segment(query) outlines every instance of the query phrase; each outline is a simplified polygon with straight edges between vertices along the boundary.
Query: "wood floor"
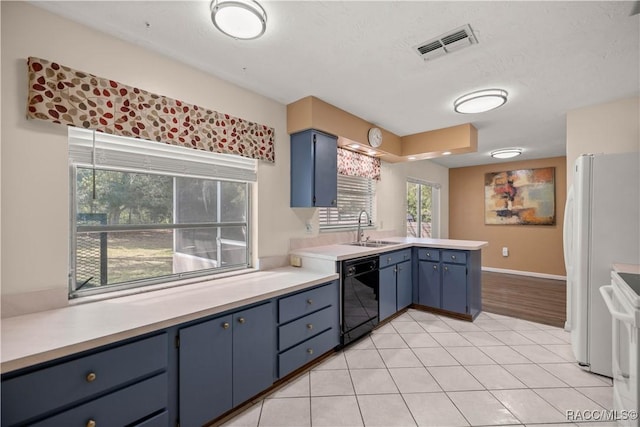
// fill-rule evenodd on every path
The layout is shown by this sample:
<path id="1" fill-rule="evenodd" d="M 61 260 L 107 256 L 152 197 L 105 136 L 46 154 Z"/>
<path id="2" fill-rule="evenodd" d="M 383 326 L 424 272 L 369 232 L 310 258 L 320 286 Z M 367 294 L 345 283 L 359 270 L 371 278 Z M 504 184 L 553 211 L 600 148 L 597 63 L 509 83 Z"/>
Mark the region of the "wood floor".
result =
<path id="1" fill-rule="evenodd" d="M 482 300 L 483 310 L 492 313 L 501 314 L 563 328 L 566 317 L 566 282 L 564 281 L 482 271 Z"/>

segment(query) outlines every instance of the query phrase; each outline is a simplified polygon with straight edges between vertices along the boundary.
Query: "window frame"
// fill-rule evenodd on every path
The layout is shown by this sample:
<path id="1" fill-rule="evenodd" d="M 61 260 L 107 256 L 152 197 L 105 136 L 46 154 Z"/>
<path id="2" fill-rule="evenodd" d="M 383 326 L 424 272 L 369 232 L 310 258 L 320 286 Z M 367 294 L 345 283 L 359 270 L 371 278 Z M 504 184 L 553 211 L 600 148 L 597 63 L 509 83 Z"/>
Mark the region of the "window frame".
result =
<path id="1" fill-rule="evenodd" d="M 343 181 L 353 180 L 366 180 L 366 184 L 369 188 L 369 192 L 364 196 L 370 199 L 364 202 L 369 205 L 368 210 L 364 209 L 369 215 L 370 223 L 361 225 L 362 229 L 375 229 L 376 213 L 376 180 L 369 178 L 354 176 L 350 176 L 338 174 L 338 188 L 337 201 L 338 207 L 327 207 L 319 208 L 318 218 L 319 228 L 319 232 L 327 231 L 350 230 L 358 228 L 358 213 L 355 214 L 355 218 L 350 222 L 330 224 L 326 220 L 332 216 L 328 213 L 333 209 L 339 209 L 340 201 L 340 194 L 341 180 L 344 186 L 350 183 Z"/>
<path id="2" fill-rule="evenodd" d="M 114 292 L 163 284 L 167 287 L 203 280 L 227 273 L 251 269 L 253 254 L 252 225 L 254 181 L 249 179 L 234 179 L 228 175 L 230 171 L 233 177 L 234 158 L 239 156 L 204 152 L 208 156 L 212 156 L 213 170 L 221 170 L 228 176 L 220 177 L 167 171 L 151 170 L 146 162 L 138 167 L 111 166 L 96 161 L 100 156 L 96 155 L 96 147 L 101 145 L 93 133 L 92 162 L 87 162 L 86 133 L 91 132 L 83 129 L 69 128 L 70 153 L 69 158 L 69 208 L 70 228 L 68 294 L 70 299 L 88 296 L 105 295 Z M 246 193 L 246 221 L 176 224 L 174 216 L 172 224 L 160 224 L 84 226 L 79 230 L 77 218 L 77 173 L 80 168 L 112 171 L 128 173 L 138 173 L 172 177 L 174 190 L 172 206 L 175 213 L 176 201 L 175 192 L 176 178 L 192 178 L 224 182 L 238 182 L 244 184 Z M 169 229 L 180 229 L 233 227 L 235 226 L 246 227 L 246 241 L 245 262 L 228 267 L 218 267 L 145 278 L 94 288 L 79 289 L 76 279 L 77 261 L 77 242 L 78 232 L 104 231 L 106 232 Z M 156 144 L 162 160 L 167 160 L 173 151 L 179 154 L 177 162 L 183 168 L 191 154 L 195 154 L 198 170 L 203 170 L 202 153 L 192 153 L 189 148 L 171 146 L 167 147 L 163 144 L 145 140 L 106 135 L 107 140 L 117 139 L 134 141 L 134 145 L 147 145 L 147 150 L 154 151 Z M 253 163 L 255 167 L 255 159 L 239 159 L 242 177 L 252 176 L 245 165 Z M 83 149 L 85 153 L 73 153 L 72 142 L 83 144 L 82 139 L 85 139 Z"/>
<path id="3" fill-rule="evenodd" d="M 417 195 L 418 199 L 416 204 L 419 209 L 417 213 L 418 219 L 416 222 L 418 225 L 418 234 L 422 234 L 421 219 L 421 214 L 420 209 L 422 204 L 421 201 L 421 186 L 431 187 L 432 192 L 431 201 L 431 212 L 432 216 L 431 227 L 431 236 L 426 237 L 420 235 L 414 237 L 421 238 L 440 238 L 440 196 L 441 184 L 420 179 L 408 177 L 406 181 L 405 188 L 405 231 L 408 227 L 407 226 L 406 214 L 408 210 L 407 199 L 407 190 L 408 184 L 414 184 L 418 185 L 418 190 Z"/>

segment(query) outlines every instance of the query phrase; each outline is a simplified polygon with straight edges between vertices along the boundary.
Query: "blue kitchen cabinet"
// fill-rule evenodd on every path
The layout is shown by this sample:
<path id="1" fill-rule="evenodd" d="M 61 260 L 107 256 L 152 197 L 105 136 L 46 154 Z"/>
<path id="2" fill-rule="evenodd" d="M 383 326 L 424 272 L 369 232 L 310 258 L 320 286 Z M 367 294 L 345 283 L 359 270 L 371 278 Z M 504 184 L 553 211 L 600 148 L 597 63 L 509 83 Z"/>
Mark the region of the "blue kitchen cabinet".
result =
<path id="1" fill-rule="evenodd" d="M 396 307 L 397 311 L 401 310 L 412 304 L 412 285 L 411 264 L 410 260 L 398 264 L 397 267 L 396 277 L 397 289 L 397 305 Z"/>
<path id="2" fill-rule="evenodd" d="M 290 207 L 337 207 L 337 137 L 314 130 L 301 131 L 290 136 L 290 150 L 291 154 L 290 167 Z"/>
<path id="3" fill-rule="evenodd" d="M 442 308 L 449 311 L 460 313 L 468 313 L 467 300 L 467 288 L 466 265 L 462 264 L 443 264 L 442 271 Z"/>
<path id="4" fill-rule="evenodd" d="M 340 290 L 338 281 L 334 281 L 327 284 L 278 299 L 278 378 L 281 378 L 300 368 L 320 356 L 332 350 L 340 344 L 340 316 L 339 312 Z"/>
<path id="5" fill-rule="evenodd" d="M 380 271 L 379 276 L 379 320 L 381 321 L 385 319 L 408 306 L 412 303 L 412 284 L 411 249 L 401 250 L 382 254 L 379 258 Z"/>
<path id="6" fill-rule="evenodd" d="M 270 302 L 180 329 L 179 360 L 179 417 L 181 426 L 200 426 L 238 405 L 271 386 L 274 380 L 275 348 L 275 322 L 273 304 Z"/>
<path id="7" fill-rule="evenodd" d="M 419 283 L 418 288 L 418 304 L 436 308 L 441 308 L 441 290 L 442 286 L 440 262 L 424 261 L 420 260 L 418 263 L 419 272 L 418 273 L 418 279 Z"/>
<path id="8" fill-rule="evenodd" d="M 169 352 L 168 333 L 161 333 L 150 337 L 127 341 L 7 374 L 2 375 L 1 426 L 28 425 L 51 426 L 84 425 L 137 425 L 145 420 L 167 418 L 169 406 L 168 356 Z"/>
<path id="9" fill-rule="evenodd" d="M 419 305 L 441 311 L 445 314 L 452 314 L 472 321 L 480 312 L 482 307 L 481 300 L 481 254 L 479 250 L 470 251 L 427 248 L 417 248 L 418 270 L 417 276 L 418 288 L 417 301 Z"/>
<path id="10" fill-rule="evenodd" d="M 382 321 L 396 313 L 396 298 L 397 294 L 396 279 L 396 265 L 391 266 L 380 269 L 379 274 L 379 291 L 378 295 L 379 301 L 379 321 Z"/>

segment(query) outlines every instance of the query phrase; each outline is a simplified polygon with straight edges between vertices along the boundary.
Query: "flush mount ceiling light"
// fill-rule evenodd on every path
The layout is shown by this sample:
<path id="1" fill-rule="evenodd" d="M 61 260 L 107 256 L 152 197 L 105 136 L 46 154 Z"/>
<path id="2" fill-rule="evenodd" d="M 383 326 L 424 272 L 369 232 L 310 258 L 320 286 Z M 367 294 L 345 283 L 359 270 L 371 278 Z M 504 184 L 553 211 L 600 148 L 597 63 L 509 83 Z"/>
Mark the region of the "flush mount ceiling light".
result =
<path id="1" fill-rule="evenodd" d="M 499 89 L 487 89 L 470 93 L 457 98 L 454 102 L 454 110 L 459 113 L 466 114 L 480 113 L 492 110 L 501 106 L 506 103 L 508 94 L 505 90 Z"/>
<path id="2" fill-rule="evenodd" d="M 260 37 L 266 31 L 266 25 L 267 15 L 263 8 L 255 0 L 213 0 L 210 5 L 211 11 L 211 19 L 216 28 L 225 34 L 236 39 L 249 40 Z"/>
<path id="3" fill-rule="evenodd" d="M 518 156 L 522 153 L 522 149 L 518 148 L 506 148 L 508 149 L 503 149 L 495 150 L 490 153 L 491 157 L 495 158 L 502 159 L 512 158 Z"/>

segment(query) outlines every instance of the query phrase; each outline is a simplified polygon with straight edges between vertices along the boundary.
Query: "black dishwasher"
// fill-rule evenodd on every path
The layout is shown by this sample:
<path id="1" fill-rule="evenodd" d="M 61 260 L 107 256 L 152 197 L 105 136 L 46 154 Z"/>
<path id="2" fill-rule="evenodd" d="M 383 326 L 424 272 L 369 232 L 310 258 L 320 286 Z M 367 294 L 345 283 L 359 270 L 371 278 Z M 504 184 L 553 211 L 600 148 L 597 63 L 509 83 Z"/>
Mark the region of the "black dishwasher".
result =
<path id="1" fill-rule="evenodd" d="M 341 342 L 343 346 L 369 333 L 379 322 L 379 310 L 378 303 L 379 283 L 378 256 L 342 261 L 342 279 Z"/>

